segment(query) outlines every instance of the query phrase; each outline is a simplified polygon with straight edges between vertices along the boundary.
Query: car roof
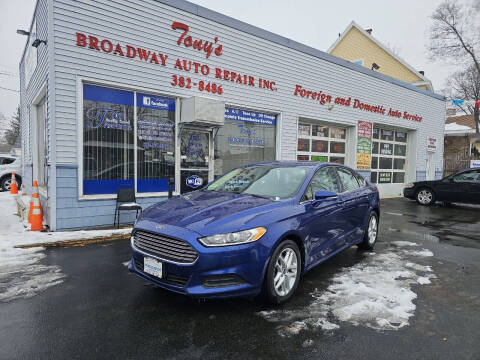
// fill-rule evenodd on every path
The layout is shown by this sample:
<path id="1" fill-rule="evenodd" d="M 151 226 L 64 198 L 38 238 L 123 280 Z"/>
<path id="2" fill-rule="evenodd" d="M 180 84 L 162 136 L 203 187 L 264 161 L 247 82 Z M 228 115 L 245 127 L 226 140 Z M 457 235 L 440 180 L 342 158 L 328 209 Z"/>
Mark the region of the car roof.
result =
<path id="1" fill-rule="evenodd" d="M 322 163 L 311 161 L 271 161 L 269 162 L 263 162 L 251 163 L 243 165 L 242 167 L 255 166 L 265 166 L 288 167 L 306 167 L 317 168 L 327 166 L 337 166 L 346 167 L 345 165 L 336 163 L 328 162 L 322 162 Z"/>

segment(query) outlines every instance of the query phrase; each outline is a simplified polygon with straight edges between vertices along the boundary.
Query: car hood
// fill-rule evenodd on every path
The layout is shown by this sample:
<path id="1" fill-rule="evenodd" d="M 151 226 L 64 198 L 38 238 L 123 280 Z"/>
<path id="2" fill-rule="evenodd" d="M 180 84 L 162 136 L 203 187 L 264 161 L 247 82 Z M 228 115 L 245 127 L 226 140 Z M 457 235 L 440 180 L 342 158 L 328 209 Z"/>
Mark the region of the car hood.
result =
<path id="1" fill-rule="evenodd" d="M 255 197 L 248 195 L 223 192 L 212 192 L 196 191 L 183 195 L 174 197 L 165 201 L 160 202 L 144 210 L 138 220 L 137 226 L 142 228 L 144 224 L 150 223 L 172 225 L 189 229 L 204 236 L 241 230 L 261 226 L 271 222 L 278 216 L 279 212 L 271 211 L 288 205 L 286 201 L 275 201 L 268 199 Z"/>

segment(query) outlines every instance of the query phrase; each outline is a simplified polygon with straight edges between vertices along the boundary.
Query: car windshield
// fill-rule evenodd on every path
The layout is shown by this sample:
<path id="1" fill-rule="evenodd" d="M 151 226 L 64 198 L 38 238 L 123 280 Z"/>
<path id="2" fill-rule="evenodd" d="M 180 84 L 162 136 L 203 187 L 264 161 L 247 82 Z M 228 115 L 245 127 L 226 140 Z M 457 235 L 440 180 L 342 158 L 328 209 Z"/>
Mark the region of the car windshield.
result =
<path id="1" fill-rule="evenodd" d="M 264 166 L 248 166 L 250 167 L 238 168 L 233 170 L 216 180 L 203 191 L 231 192 L 234 193 L 248 194 L 253 196 L 269 198 L 275 200 L 285 199 L 294 196 L 304 181 L 309 171 L 308 167 L 286 167 Z"/>

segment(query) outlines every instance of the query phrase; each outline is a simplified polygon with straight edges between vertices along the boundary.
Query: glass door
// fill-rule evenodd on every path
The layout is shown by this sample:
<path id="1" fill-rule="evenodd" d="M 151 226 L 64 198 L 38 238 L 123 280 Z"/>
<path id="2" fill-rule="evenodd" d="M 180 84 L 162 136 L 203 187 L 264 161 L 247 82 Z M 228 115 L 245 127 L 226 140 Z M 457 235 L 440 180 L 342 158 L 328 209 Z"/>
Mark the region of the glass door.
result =
<path id="1" fill-rule="evenodd" d="M 210 145 L 211 136 L 210 132 L 198 130 L 184 129 L 181 134 L 180 149 L 180 192 L 184 193 L 199 189 L 200 188 L 209 182 L 211 175 L 211 143 Z"/>

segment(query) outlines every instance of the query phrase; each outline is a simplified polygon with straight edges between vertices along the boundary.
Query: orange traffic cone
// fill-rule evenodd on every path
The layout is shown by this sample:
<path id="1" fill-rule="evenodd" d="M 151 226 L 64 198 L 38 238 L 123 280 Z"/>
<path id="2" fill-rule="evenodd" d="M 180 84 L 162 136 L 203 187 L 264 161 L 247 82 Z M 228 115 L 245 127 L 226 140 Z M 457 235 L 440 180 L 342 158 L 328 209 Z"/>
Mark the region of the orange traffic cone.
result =
<path id="1" fill-rule="evenodd" d="M 32 219 L 34 204 L 34 198 L 40 199 L 39 198 L 38 184 L 37 181 L 34 181 L 33 184 L 32 196 L 30 201 L 28 217 L 28 223 L 32 224 Z M 41 207 L 41 203 L 40 205 L 41 215 L 43 219 L 43 210 Z"/>
<path id="2" fill-rule="evenodd" d="M 27 195 L 25 186 L 23 183 L 21 186 L 22 192 L 21 196 L 25 196 Z"/>
<path id="3" fill-rule="evenodd" d="M 15 172 L 12 172 L 12 175 L 10 189 L 10 194 L 18 194 L 18 186 L 16 182 Z"/>
<path id="4" fill-rule="evenodd" d="M 43 212 L 41 204 L 39 197 L 38 189 L 38 185 L 37 181 L 34 181 L 33 186 L 32 201 L 32 205 L 30 209 L 31 216 L 29 212 L 29 221 L 31 225 L 31 231 L 39 231 L 43 230 Z"/>

